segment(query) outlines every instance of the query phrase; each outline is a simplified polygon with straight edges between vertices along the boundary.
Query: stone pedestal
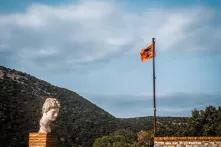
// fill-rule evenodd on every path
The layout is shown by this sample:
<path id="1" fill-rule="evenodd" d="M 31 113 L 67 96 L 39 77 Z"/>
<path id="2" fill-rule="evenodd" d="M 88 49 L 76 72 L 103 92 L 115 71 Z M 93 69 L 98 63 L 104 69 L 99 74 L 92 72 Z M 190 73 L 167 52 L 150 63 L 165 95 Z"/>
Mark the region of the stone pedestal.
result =
<path id="1" fill-rule="evenodd" d="M 52 134 L 42 133 L 29 133 L 29 147 L 58 147 L 57 142 L 56 136 Z"/>

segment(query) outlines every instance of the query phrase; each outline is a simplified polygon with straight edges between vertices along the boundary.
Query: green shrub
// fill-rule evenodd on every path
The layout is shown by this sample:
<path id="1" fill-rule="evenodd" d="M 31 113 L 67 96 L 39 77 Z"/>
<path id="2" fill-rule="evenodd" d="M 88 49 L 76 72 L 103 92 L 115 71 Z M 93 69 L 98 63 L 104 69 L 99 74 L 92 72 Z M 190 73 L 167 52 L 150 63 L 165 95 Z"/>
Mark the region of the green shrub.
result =
<path id="1" fill-rule="evenodd" d="M 93 145 L 93 147 L 135 147 L 137 146 L 136 139 L 136 134 L 133 132 L 127 129 L 122 129 L 115 131 L 115 132 L 108 136 L 104 136 L 96 139 Z"/>
<path id="2" fill-rule="evenodd" d="M 150 147 L 152 147 L 154 144 L 154 134 L 152 130 L 145 131 L 141 130 L 143 131 L 138 132 L 137 136 L 138 138 L 138 142 L 139 146 Z"/>

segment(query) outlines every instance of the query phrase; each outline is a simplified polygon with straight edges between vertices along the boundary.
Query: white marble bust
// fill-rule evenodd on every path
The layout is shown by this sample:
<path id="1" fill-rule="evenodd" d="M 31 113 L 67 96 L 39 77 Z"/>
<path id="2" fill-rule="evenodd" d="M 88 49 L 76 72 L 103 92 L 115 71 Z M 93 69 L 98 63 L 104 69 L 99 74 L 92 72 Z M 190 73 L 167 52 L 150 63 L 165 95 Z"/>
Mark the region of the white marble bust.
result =
<path id="1" fill-rule="evenodd" d="M 58 100 L 54 98 L 47 98 L 44 103 L 42 109 L 42 118 L 40 120 L 40 126 L 39 133 L 49 133 L 51 132 L 50 123 L 53 121 L 55 121 L 59 112 L 60 104 Z"/>

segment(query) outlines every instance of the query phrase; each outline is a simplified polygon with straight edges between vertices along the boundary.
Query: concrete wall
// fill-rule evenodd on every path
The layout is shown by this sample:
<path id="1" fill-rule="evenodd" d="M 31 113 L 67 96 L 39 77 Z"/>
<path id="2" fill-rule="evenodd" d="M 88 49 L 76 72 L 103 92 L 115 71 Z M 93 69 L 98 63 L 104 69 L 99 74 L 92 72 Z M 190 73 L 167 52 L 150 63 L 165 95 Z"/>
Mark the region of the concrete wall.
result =
<path id="1" fill-rule="evenodd" d="M 155 137 L 154 140 L 154 146 L 157 147 L 221 147 L 221 137 Z"/>

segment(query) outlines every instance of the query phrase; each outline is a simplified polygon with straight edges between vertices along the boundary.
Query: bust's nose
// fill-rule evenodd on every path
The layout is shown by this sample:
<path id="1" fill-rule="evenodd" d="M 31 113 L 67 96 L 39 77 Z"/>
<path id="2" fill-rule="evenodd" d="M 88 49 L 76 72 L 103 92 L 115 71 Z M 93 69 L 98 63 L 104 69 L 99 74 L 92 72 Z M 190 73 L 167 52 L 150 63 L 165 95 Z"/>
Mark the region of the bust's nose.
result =
<path id="1" fill-rule="evenodd" d="M 54 117 L 57 117 L 58 113 L 56 113 L 55 112 Z"/>

